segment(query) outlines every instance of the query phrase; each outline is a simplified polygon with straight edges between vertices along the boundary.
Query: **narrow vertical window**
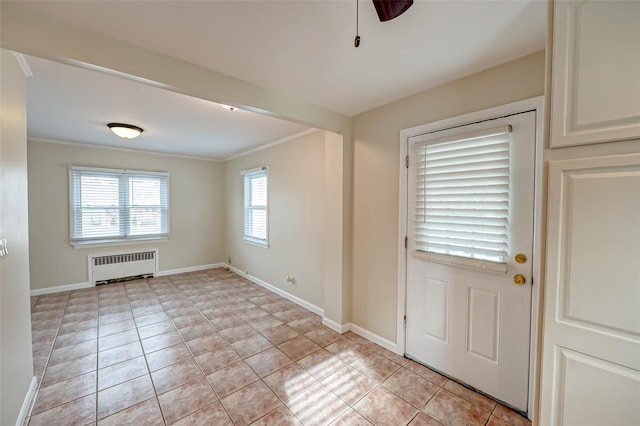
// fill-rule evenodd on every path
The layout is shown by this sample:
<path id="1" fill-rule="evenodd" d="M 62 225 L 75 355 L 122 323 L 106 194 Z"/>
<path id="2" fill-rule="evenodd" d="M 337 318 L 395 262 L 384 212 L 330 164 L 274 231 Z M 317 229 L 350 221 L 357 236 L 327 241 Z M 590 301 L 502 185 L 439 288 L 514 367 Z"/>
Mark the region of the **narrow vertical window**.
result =
<path id="1" fill-rule="evenodd" d="M 263 168 L 243 172 L 244 184 L 244 227 L 243 236 L 244 240 L 265 246 L 268 246 L 268 167 L 261 167 Z"/>

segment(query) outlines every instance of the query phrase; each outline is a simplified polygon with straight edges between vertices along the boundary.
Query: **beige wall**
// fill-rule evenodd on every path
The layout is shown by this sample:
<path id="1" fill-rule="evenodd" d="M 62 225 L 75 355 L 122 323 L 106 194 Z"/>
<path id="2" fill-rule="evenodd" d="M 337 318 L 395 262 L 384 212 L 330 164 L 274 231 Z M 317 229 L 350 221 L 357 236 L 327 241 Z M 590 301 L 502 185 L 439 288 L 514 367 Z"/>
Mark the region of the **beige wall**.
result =
<path id="1" fill-rule="evenodd" d="M 392 342 L 396 340 L 398 266 L 399 164 L 399 132 L 404 129 L 516 101 L 543 95 L 544 83 L 544 52 L 539 52 L 364 113 L 354 118 L 353 129 L 355 146 L 354 181 L 353 268 L 351 315 L 353 323 Z"/>
<path id="2" fill-rule="evenodd" d="M 29 194 L 29 215 L 31 270 L 31 289 L 35 290 L 50 287 L 87 282 L 87 254 L 97 252 L 106 252 L 139 248 L 159 248 L 159 271 L 163 271 L 207 265 L 225 261 L 223 221 L 224 211 L 224 165 L 216 162 L 158 155 L 140 152 L 85 147 L 70 145 L 28 141 Z M 170 236 L 168 242 L 151 242 L 139 245 L 74 249 L 69 243 L 68 168 L 69 164 L 110 168 L 128 168 L 137 170 L 168 171 L 170 175 Z"/>
<path id="3" fill-rule="evenodd" d="M 0 261 L 0 425 L 15 425 L 33 377 L 31 342 L 31 327 L 29 293 L 29 268 L 27 182 L 26 102 L 26 84 L 24 75 L 12 53 L 2 50 L 1 55 L 0 109 L 1 123 L 0 146 L 0 236 L 7 237 L 9 252 L 8 256 Z"/>
<path id="4" fill-rule="evenodd" d="M 227 249 L 232 261 L 231 266 L 258 278 L 322 309 L 325 304 L 323 271 L 325 258 L 324 253 L 325 218 L 327 214 L 325 198 L 325 131 L 318 131 L 308 135 L 226 162 L 226 198 L 227 210 L 226 223 Z M 240 172 L 262 166 L 269 166 L 269 230 L 270 248 L 265 248 L 250 244 L 242 240 L 243 215 L 243 179 Z M 292 275 L 297 283 L 293 286 L 286 282 L 286 275 Z"/>

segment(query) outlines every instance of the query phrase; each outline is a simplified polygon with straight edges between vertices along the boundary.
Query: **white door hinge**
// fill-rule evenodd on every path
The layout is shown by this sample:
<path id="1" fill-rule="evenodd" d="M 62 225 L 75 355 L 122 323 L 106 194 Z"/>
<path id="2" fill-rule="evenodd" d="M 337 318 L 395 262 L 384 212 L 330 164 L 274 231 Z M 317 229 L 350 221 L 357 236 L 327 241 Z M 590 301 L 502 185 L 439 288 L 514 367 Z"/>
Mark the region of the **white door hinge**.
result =
<path id="1" fill-rule="evenodd" d="M 404 244 L 405 249 L 409 248 L 408 247 L 408 237 L 406 236 L 405 235 Z"/>
<path id="2" fill-rule="evenodd" d="M 406 328 L 407 322 L 407 318 L 406 313 L 403 318 L 403 327 Z"/>
<path id="3" fill-rule="evenodd" d="M 409 168 L 409 157 L 410 156 L 406 155 L 405 160 L 405 167 L 408 168 Z"/>

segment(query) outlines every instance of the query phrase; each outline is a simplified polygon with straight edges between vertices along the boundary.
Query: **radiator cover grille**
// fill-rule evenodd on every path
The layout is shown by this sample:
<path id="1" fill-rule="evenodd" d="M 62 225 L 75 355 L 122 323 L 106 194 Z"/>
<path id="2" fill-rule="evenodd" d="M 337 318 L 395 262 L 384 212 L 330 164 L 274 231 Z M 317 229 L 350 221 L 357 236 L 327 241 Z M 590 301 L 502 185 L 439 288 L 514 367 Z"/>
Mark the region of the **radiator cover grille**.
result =
<path id="1" fill-rule="evenodd" d="M 155 251 L 146 251 L 148 252 L 129 253 L 123 254 L 119 254 L 96 257 L 93 258 L 93 262 L 94 266 L 107 265 L 111 264 L 132 262 L 146 260 L 155 260 Z"/>
<path id="2" fill-rule="evenodd" d="M 154 276 L 157 272 L 157 250 L 148 251 L 122 253 L 89 255 L 89 282 L 95 285 L 109 282 L 113 282 L 130 279 L 137 277 L 145 277 Z"/>

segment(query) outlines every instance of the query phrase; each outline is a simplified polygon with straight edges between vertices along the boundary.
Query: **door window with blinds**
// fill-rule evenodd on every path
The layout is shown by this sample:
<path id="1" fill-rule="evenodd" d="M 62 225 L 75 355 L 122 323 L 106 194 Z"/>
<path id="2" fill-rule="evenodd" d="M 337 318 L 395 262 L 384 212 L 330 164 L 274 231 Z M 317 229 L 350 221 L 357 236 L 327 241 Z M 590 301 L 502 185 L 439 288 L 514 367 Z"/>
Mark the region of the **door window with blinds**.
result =
<path id="1" fill-rule="evenodd" d="M 148 172 L 117 169 L 107 169 L 70 166 L 70 206 L 71 244 L 90 244 L 163 238 L 169 236 L 169 174 L 162 172 Z"/>
<path id="2" fill-rule="evenodd" d="M 243 239 L 249 242 L 258 244 L 264 246 L 268 246 L 268 167 L 262 167 L 262 168 L 246 171 L 242 173 L 244 181 L 244 222 Z"/>
<path id="3" fill-rule="evenodd" d="M 440 263 L 467 265 L 505 272 L 509 249 L 510 189 L 510 125 L 476 132 L 425 140 L 414 145 L 416 164 L 415 246 L 418 254 Z"/>

